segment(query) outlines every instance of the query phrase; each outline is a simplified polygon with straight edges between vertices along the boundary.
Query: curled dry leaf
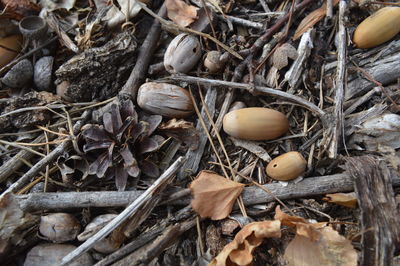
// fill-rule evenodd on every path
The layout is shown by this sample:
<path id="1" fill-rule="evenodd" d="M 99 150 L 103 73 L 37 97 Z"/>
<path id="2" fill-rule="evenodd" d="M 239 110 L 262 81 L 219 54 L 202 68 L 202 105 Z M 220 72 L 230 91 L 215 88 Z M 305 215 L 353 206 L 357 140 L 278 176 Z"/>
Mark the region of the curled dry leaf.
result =
<path id="1" fill-rule="evenodd" d="M 350 192 L 352 193 L 344 193 L 326 194 L 326 196 L 322 199 L 328 202 L 333 203 L 347 207 L 352 208 L 356 208 L 357 204 L 357 198 L 355 192 Z"/>
<path id="2" fill-rule="evenodd" d="M 188 145 L 191 150 L 194 150 L 198 148 L 199 142 L 199 137 L 198 133 L 193 124 L 193 123 L 186 121 L 182 119 L 178 120 L 176 119 L 172 119 L 164 123 L 163 123 L 159 126 L 159 130 L 160 130 L 169 137 L 171 137 Z"/>
<path id="3" fill-rule="evenodd" d="M 336 231 L 324 223 L 316 223 L 312 224 L 306 221 L 304 218 L 288 215 L 282 212 L 279 206 L 276 209 L 275 219 L 281 221 L 283 225 L 291 226 L 296 228 L 296 237 L 290 242 L 285 251 L 284 257 L 288 261 L 289 265 L 294 266 L 306 265 L 310 266 L 329 265 L 353 266 L 357 265 L 357 254 L 350 241 L 341 235 Z"/>
<path id="4" fill-rule="evenodd" d="M 227 179 L 210 171 L 201 171 L 195 180 L 190 184 L 190 188 L 193 198 L 191 203 L 192 207 L 201 217 L 205 218 L 209 217 L 213 220 L 220 220 L 226 218 L 230 213 L 237 198 L 241 193 L 245 185 Z"/>
<path id="5" fill-rule="evenodd" d="M 326 1 L 321 7 L 315 10 L 306 16 L 301 22 L 296 30 L 296 31 L 293 37 L 293 40 L 296 40 L 300 38 L 302 34 L 306 32 L 307 30 L 311 28 L 323 18 L 326 14 Z M 333 5 L 334 6 L 338 4 L 339 0 L 333 0 L 332 6 Z"/>
<path id="6" fill-rule="evenodd" d="M 125 22 L 126 18 L 129 20 L 135 16 L 140 12 L 141 8 L 140 3 L 139 5 L 136 1 L 124 0 L 117 0 L 118 3 L 120 7 L 119 9 L 116 5 L 113 5 L 107 13 L 104 19 L 107 23 L 108 27 L 112 28 L 124 22 Z"/>
<path id="7" fill-rule="evenodd" d="M 278 239 L 281 235 L 280 227 L 281 223 L 278 219 L 273 221 L 254 222 L 247 225 L 242 228 L 236 235 L 234 239 L 231 243 L 227 244 L 217 257 L 212 260 L 209 266 L 222 266 L 251 265 L 253 258 L 252 253 L 256 247 L 257 247 L 263 242 L 264 238 L 277 237 Z"/>
<path id="8" fill-rule="evenodd" d="M 180 26 L 185 27 L 189 25 L 194 21 L 197 19 L 197 8 L 193 6 L 186 4 L 184 1 L 180 0 L 167 0 L 165 1 L 166 5 L 168 18 L 169 18 Z"/>
<path id="9" fill-rule="evenodd" d="M 273 55 L 272 59 L 273 61 L 273 66 L 279 70 L 287 66 L 289 62 L 288 61 L 289 58 L 293 60 L 297 59 L 298 54 L 296 48 L 294 48 L 291 44 L 285 43 L 284 44 L 277 48 Z"/>

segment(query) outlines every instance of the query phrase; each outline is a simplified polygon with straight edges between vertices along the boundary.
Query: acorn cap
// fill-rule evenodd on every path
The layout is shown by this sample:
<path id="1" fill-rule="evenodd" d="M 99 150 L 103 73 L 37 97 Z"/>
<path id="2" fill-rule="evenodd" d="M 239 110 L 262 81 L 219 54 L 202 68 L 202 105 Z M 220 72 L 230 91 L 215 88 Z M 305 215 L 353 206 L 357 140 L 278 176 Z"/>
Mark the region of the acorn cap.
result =
<path id="1" fill-rule="evenodd" d="M 47 24 L 45 20 L 38 16 L 29 16 L 24 18 L 20 21 L 19 26 L 20 31 L 25 38 L 32 40 L 38 40 L 42 38 L 46 35 L 48 28 Z"/>

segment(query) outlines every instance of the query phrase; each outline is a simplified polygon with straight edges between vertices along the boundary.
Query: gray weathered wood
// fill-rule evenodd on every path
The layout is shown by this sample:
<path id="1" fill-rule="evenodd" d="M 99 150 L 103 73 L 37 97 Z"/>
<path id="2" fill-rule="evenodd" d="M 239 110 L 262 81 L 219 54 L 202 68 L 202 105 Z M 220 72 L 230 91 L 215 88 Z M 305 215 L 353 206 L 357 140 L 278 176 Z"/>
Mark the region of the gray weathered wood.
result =
<path id="1" fill-rule="evenodd" d="M 183 165 L 179 172 L 178 177 L 180 179 L 182 179 L 193 174 L 197 173 L 198 167 L 199 169 L 199 164 L 203 155 L 205 147 L 208 141 L 207 136 L 199 120 L 196 125 L 196 129 L 199 133 L 199 147 L 195 150 L 188 150 L 186 154 L 187 161 Z M 210 114 L 215 114 L 215 104 L 217 96 L 217 91 L 208 87 L 206 95 L 204 100 L 208 107 Z M 204 120 L 209 131 L 211 123 L 208 119 L 204 119 Z M 206 116 L 205 109 L 203 106 L 201 113 L 202 117 L 205 118 Z"/>

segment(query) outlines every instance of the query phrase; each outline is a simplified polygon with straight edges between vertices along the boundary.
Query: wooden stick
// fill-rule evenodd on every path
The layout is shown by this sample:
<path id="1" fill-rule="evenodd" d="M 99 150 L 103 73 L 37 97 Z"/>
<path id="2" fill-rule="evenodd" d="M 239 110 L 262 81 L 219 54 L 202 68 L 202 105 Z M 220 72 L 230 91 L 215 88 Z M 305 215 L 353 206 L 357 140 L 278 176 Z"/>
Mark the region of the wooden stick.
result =
<path id="1" fill-rule="evenodd" d="M 363 156 L 359 157 L 352 157 L 347 159 L 346 167 L 354 181 L 354 185 L 358 201 L 361 210 L 362 236 L 361 255 L 360 265 L 372 265 L 381 266 L 392 265 L 394 254 L 400 242 L 400 223 L 398 219 L 399 215 L 392 185 L 393 178 L 385 162 L 381 158 L 370 156 Z"/>
<path id="2" fill-rule="evenodd" d="M 192 76 L 182 75 L 174 75 L 165 79 L 187 82 L 193 84 L 210 85 L 214 87 L 224 87 L 240 89 L 245 89 L 256 94 L 266 95 L 275 97 L 282 98 L 291 102 L 294 102 L 307 109 L 312 112 L 320 118 L 322 118 L 326 113 L 318 107 L 312 103 L 298 96 L 282 91 L 271 88 L 258 86 L 252 86 L 248 84 L 211 79 L 201 78 Z"/>
<path id="3" fill-rule="evenodd" d="M 337 158 L 339 143 L 342 143 L 341 139 L 343 135 L 343 127 L 344 123 L 343 106 L 345 90 L 347 83 L 346 71 L 347 37 L 346 39 L 347 34 L 344 22 L 345 17 L 345 13 L 347 9 L 347 1 L 341 0 L 339 4 L 339 14 L 338 49 L 338 61 L 336 77 L 335 109 L 334 110 L 334 122 L 331 139 L 328 150 L 328 158 Z"/>

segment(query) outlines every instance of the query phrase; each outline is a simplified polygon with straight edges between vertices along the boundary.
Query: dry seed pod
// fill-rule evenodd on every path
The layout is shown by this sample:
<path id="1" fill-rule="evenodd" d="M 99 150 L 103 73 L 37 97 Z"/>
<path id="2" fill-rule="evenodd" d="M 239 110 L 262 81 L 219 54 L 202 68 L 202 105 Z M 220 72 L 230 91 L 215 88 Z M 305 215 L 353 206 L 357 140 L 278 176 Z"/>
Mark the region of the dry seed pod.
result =
<path id="1" fill-rule="evenodd" d="M 391 39 L 400 32 L 400 7 L 384 7 L 379 10 L 364 20 L 357 28 L 354 33 L 353 41 L 358 48 L 371 48 L 382 44 Z"/>
<path id="2" fill-rule="evenodd" d="M 33 68 L 32 63 L 28 59 L 24 59 L 12 67 L 3 78 L 2 81 L 6 86 L 13 88 L 22 88 L 31 81 L 33 74 Z"/>
<path id="3" fill-rule="evenodd" d="M 28 253 L 24 262 L 24 266 L 49 266 L 60 265 L 63 258 L 64 257 L 71 252 L 77 248 L 73 245 L 65 244 L 41 244 L 32 248 Z M 88 253 L 84 253 L 74 261 L 68 264 L 70 266 L 86 266 L 93 265 L 93 259 Z"/>
<path id="4" fill-rule="evenodd" d="M 34 69 L 34 82 L 37 87 L 39 90 L 50 91 L 52 83 L 52 73 L 54 58 L 51 56 L 47 56 L 40 58 L 36 63 Z"/>
<path id="5" fill-rule="evenodd" d="M 221 53 L 218 51 L 209 51 L 204 61 L 204 66 L 208 69 L 210 73 L 216 73 L 223 69 L 225 62 L 221 60 Z"/>
<path id="6" fill-rule="evenodd" d="M 189 116 L 193 113 L 194 108 L 188 91 L 182 88 L 175 85 L 164 83 L 149 82 L 144 84 L 140 87 L 138 91 L 137 102 L 140 107 L 145 110 L 152 113 L 172 118 L 181 118 Z"/>
<path id="7" fill-rule="evenodd" d="M 201 48 L 199 40 L 194 36 L 184 33 L 177 36 L 172 40 L 167 49 L 164 55 L 164 65 L 166 70 L 171 73 L 187 73 L 196 65 L 199 60 L 201 56 Z"/>
<path id="8" fill-rule="evenodd" d="M 298 152 L 289 152 L 279 156 L 274 159 L 267 165 L 266 169 L 267 175 L 276 180 L 282 181 L 286 181 L 294 179 L 301 175 L 305 172 L 307 163 L 303 156 Z"/>
<path id="9" fill-rule="evenodd" d="M 288 120 L 285 115 L 280 112 L 267 108 L 253 107 L 251 108 L 245 108 L 232 111 L 225 115 L 223 122 L 224 131 L 231 136 L 242 139 L 251 140 L 269 140 L 274 139 L 286 133 L 289 127 Z"/>
<path id="10" fill-rule="evenodd" d="M 81 228 L 79 222 L 73 215 L 66 213 L 54 213 L 46 216 L 42 216 L 39 228 L 40 233 L 49 240 L 56 243 L 60 243 L 72 240 L 74 240 L 79 233 Z"/>
<path id="11" fill-rule="evenodd" d="M 0 39 L 0 68 L 4 67 L 6 65 L 12 61 L 18 54 L 18 53 L 21 49 L 22 36 L 20 35 L 13 35 L 8 37 Z M 6 49 L 2 47 L 10 48 Z"/>

